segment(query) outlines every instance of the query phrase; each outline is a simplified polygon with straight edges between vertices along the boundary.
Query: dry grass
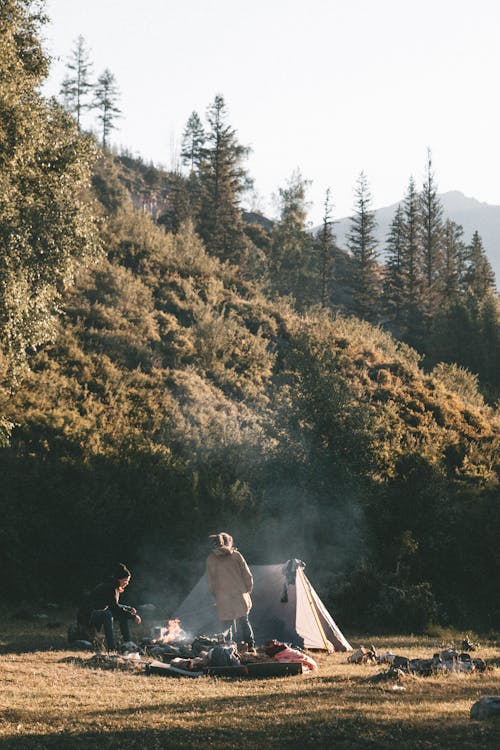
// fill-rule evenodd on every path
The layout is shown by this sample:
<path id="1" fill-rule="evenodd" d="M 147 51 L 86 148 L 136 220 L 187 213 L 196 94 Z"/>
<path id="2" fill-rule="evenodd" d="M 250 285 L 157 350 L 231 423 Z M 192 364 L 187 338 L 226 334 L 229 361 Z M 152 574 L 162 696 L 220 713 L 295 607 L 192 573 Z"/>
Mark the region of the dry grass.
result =
<path id="1" fill-rule="evenodd" d="M 320 668 L 316 674 L 276 679 L 234 680 L 226 678 L 172 679 L 139 673 L 83 668 L 81 663 L 92 655 L 66 651 L 64 624 L 54 629 L 5 618 L 0 624 L 0 747 L 24 750 L 109 748 L 150 750 L 164 748 L 235 748 L 247 750 L 272 748 L 338 748 L 342 750 L 386 748 L 500 748 L 500 722 L 474 722 L 469 719 L 470 706 L 481 696 L 500 693 L 499 670 L 495 663 L 498 650 L 491 641 L 477 652 L 494 666 L 484 674 L 452 674 L 426 678 L 406 677 L 403 691 L 393 691 L 391 682 L 376 683 L 370 680 L 382 667 L 348 665 L 345 653 L 318 657 Z M 441 644 L 438 639 L 389 637 L 371 640 L 377 645 L 411 657 L 431 655 Z M 368 645 L 369 639 L 352 638 L 354 643 Z"/>

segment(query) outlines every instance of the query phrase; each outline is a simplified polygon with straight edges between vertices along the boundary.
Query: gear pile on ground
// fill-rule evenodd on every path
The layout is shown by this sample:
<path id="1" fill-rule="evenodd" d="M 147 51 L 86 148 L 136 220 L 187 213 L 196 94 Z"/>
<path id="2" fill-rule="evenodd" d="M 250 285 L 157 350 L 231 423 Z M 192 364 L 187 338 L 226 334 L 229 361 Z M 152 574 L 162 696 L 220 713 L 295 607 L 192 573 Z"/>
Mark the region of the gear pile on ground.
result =
<path id="1" fill-rule="evenodd" d="M 387 677 L 387 679 L 397 678 L 401 674 L 411 674 L 423 676 L 428 676 L 442 672 L 471 672 L 476 671 L 483 672 L 488 668 L 486 662 L 480 658 L 472 658 L 468 652 L 460 652 L 452 648 L 448 648 L 434 654 L 429 658 L 411 658 L 394 654 L 390 651 L 383 653 L 378 653 L 376 648 L 372 645 L 368 648 L 361 646 L 348 657 L 348 662 L 356 664 L 389 664 L 388 670 L 380 674 L 377 678 Z"/>
<path id="2" fill-rule="evenodd" d="M 190 642 L 182 632 L 178 641 L 169 642 L 163 636 L 144 639 L 138 647 L 135 643 L 122 644 L 122 654 L 96 653 L 90 658 L 69 657 L 66 661 L 89 668 L 141 672 L 152 675 L 197 677 L 207 675 L 238 677 L 295 675 L 317 669 L 317 664 L 312 657 L 300 648 L 274 640 L 268 641 L 263 648 L 251 649 L 244 643 L 225 642 L 223 635 L 207 636 L 199 636 Z"/>
<path id="3" fill-rule="evenodd" d="M 140 644 L 144 652 L 170 667 L 170 673 L 213 674 L 222 669 L 226 675 L 248 675 L 252 670 L 256 673 L 258 664 L 295 664 L 301 667 L 293 672 L 317 670 L 317 665 L 313 658 L 299 647 L 273 640 L 267 642 L 263 648 L 250 648 L 244 643 L 225 642 L 223 634 L 212 636 L 200 635 L 190 643 L 184 639 L 174 642 L 167 642 L 162 638 L 147 639 Z M 159 663 L 155 663 L 150 673 L 156 669 L 160 674 L 165 671 L 159 669 Z M 282 674 L 291 674 L 292 670 L 281 669 Z"/>

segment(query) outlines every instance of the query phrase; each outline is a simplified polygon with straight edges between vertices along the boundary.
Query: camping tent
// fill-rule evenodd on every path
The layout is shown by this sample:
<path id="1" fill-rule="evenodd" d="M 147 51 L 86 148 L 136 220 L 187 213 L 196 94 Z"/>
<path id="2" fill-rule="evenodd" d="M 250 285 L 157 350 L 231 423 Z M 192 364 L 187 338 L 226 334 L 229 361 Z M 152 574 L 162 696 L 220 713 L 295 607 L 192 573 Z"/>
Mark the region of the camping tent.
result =
<path id="1" fill-rule="evenodd" d="M 346 651 L 352 648 L 339 629 L 307 578 L 303 570 L 304 565 L 301 561 L 291 560 L 284 564 L 250 566 L 254 581 L 252 597 L 253 606 L 250 614 L 250 618 L 257 644 L 273 638 L 311 649 Z M 174 617 L 179 619 L 182 628 L 191 635 L 220 633 L 221 626 L 217 616 L 213 598 L 208 589 L 206 576 L 203 576 L 175 613 Z"/>

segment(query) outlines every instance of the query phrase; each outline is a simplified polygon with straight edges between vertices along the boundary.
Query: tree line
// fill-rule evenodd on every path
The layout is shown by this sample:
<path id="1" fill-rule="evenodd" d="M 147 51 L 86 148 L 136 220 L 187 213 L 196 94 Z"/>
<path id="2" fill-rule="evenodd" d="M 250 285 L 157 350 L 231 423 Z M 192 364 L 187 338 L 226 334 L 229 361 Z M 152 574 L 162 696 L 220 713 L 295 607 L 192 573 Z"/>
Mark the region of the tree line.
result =
<path id="1" fill-rule="evenodd" d="M 183 134 L 181 156 L 184 169 L 170 175 L 166 190 L 167 208 L 158 220 L 175 233 L 185 220 L 190 220 L 210 253 L 221 260 L 236 264 L 245 277 L 254 280 L 270 296 L 290 296 L 299 312 L 316 305 L 337 312 L 352 314 L 383 327 L 424 354 L 429 367 L 443 361 L 456 362 L 478 374 L 486 395 L 493 401 L 500 395 L 499 371 L 500 310 L 494 275 L 478 231 L 465 244 L 461 225 L 444 217 L 429 151 L 425 178 L 420 190 L 411 176 L 407 191 L 396 210 L 384 245 L 379 247 L 375 237 L 376 220 L 367 176 L 362 172 L 355 187 L 354 206 L 345 248 L 340 248 L 336 241 L 331 190 L 326 191 L 321 228 L 314 232 L 308 224 L 307 180 L 297 170 L 278 192 L 278 219 L 272 222 L 259 215 L 241 210 L 242 199 L 252 182 L 243 164 L 249 151 L 238 142 L 236 131 L 230 126 L 227 105 L 219 94 L 208 108 L 206 125 L 195 111 L 190 115 Z"/>

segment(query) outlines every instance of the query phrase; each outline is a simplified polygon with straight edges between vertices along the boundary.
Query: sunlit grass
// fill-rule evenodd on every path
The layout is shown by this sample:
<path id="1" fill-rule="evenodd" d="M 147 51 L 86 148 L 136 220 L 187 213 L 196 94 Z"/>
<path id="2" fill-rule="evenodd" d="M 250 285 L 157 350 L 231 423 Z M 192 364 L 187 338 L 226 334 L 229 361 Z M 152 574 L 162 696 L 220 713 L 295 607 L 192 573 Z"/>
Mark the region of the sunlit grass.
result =
<path id="1" fill-rule="evenodd" d="M 371 678 L 384 669 L 381 665 L 348 665 L 345 654 L 315 655 L 320 666 L 317 673 L 277 679 L 237 680 L 226 678 L 173 679 L 139 673 L 85 668 L 82 664 L 90 658 L 90 653 L 67 651 L 64 625 L 50 631 L 42 626 L 5 620 L 1 622 L 0 653 L 0 747 L 21 749 L 130 748 L 260 748 L 274 747 L 293 748 L 321 747 L 360 748 L 364 747 L 441 748 L 500 748 L 500 722 L 472 722 L 469 718 L 470 707 L 480 696 L 500 693 L 500 671 L 494 664 L 499 651 L 494 641 L 484 642 L 477 654 L 493 664 L 485 674 L 446 674 L 424 678 L 408 676 L 402 680 L 404 691 L 394 691 L 392 681 L 374 682 Z M 431 655 L 443 645 L 437 637 L 358 637 L 348 634 L 355 646 L 371 644 L 410 657 Z"/>

